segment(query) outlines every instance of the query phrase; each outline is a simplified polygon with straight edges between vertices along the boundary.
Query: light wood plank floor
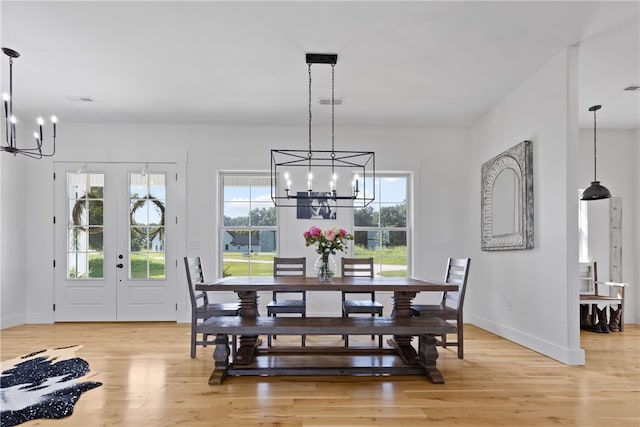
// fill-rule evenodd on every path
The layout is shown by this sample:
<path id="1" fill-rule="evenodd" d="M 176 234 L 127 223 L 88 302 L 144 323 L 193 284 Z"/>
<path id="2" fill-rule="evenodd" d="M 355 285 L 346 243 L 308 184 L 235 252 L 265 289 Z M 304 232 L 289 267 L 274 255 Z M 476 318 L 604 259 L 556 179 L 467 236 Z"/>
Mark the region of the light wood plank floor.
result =
<path id="1" fill-rule="evenodd" d="M 207 380 L 212 368 L 212 348 L 199 348 L 195 360 L 188 356 L 189 325 L 173 323 L 68 323 L 49 325 L 25 325 L 0 331 L 2 361 L 37 350 L 79 344 L 84 346 L 76 354 L 91 363 L 91 379 L 105 384 L 82 395 L 72 416 L 61 420 L 34 420 L 24 426 L 146 426 L 150 427 L 173 426 L 429 426 L 635 426 L 640 426 L 640 325 L 626 325 L 623 333 L 601 334 L 582 332 L 582 347 L 587 351 L 587 366 L 567 366 L 472 326 L 466 326 L 465 360 L 456 359 L 455 348 L 440 349 L 439 367 L 448 383 L 436 386 L 421 376 L 365 377 L 231 377 L 221 386 L 208 386 Z M 339 337 L 308 337 L 308 345 L 339 343 Z M 299 337 L 278 337 L 278 345 L 299 343 Z M 351 337 L 353 343 L 369 337 Z"/>

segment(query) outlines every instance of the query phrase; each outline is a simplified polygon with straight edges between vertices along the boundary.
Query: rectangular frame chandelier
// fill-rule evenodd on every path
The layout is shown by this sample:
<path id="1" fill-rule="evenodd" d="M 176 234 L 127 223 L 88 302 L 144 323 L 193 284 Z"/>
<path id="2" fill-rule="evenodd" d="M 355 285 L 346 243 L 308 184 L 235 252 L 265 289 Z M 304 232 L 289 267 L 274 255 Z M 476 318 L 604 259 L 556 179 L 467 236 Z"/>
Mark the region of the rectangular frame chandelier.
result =
<path id="1" fill-rule="evenodd" d="M 333 207 L 345 207 L 352 208 L 365 207 L 375 200 L 375 153 L 371 151 L 353 151 L 335 150 L 335 65 L 337 61 L 337 54 L 320 54 L 306 53 L 309 78 L 309 123 L 308 150 L 292 149 L 271 149 L 271 198 L 276 207 L 298 207 L 308 205 L 314 200 L 330 202 Z M 331 150 L 313 150 L 311 142 L 312 114 L 311 89 L 312 85 L 311 64 L 328 64 L 332 66 L 331 77 Z"/>

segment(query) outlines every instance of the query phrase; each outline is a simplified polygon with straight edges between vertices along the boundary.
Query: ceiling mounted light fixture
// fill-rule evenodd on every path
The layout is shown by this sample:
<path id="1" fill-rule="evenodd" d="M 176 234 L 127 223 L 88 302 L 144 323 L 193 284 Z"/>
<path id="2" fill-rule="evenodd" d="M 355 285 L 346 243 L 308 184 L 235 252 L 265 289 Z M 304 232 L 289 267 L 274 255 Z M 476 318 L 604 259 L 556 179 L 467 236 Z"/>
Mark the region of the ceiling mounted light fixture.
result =
<path id="1" fill-rule="evenodd" d="M 3 53 L 9 57 L 9 93 L 2 93 L 4 112 L 5 138 L 5 143 L 0 146 L 0 151 L 8 152 L 14 155 L 20 154 L 31 158 L 40 159 L 43 157 L 49 157 L 55 155 L 55 145 L 57 118 L 51 115 L 53 147 L 50 153 L 43 153 L 42 147 L 44 138 L 43 129 L 44 121 L 42 117 L 38 117 L 36 121 L 37 125 L 37 131 L 33 132 L 36 144 L 34 148 L 18 148 L 16 139 L 17 139 L 16 125 L 17 121 L 13 111 L 13 75 L 12 70 L 14 58 L 18 58 L 20 55 L 17 51 L 4 47 L 2 49 Z"/>
<path id="2" fill-rule="evenodd" d="M 594 116 L 594 151 L 593 149 L 594 157 L 594 179 L 589 187 L 583 192 L 581 200 L 587 201 L 604 199 L 611 198 L 611 194 L 609 190 L 605 187 L 600 184 L 596 177 L 596 163 L 597 159 L 596 152 L 596 111 L 600 109 L 602 105 L 594 105 L 588 109 L 593 112 Z"/>
<path id="3" fill-rule="evenodd" d="M 295 150 L 275 149 L 271 150 L 271 197 L 276 207 L 297 207 L 310 205 L 313 200 L 326 201 L 334 207 L 367 207 L 375 198 L 375 153 L 371 151 L 335 151 L 335 105 L 337 104 L 335 96 L 335 66 L 337 62 L 337 54 L 322 54 L 306 53 L 306 61 L 308 68 L 308 150 Z M 311 70 L 312 64 L 331 64 L 331 150 L 312 150 L 312 75 Z M 300 189 L 294 190 L 294 182 L 307 183 Z"/>

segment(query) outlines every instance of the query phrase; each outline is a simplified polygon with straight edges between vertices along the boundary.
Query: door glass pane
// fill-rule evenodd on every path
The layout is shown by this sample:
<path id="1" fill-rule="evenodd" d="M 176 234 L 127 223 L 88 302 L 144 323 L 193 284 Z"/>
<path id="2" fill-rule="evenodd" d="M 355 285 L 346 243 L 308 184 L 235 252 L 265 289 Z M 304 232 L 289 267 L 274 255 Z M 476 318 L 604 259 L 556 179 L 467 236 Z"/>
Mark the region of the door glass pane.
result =
<path id="1" fill-rule="evenodd" d="M 142 173 L 129 173 L 130 186 L 129 193 L 130 206 L 129 225 L 130 230 L 129 259 L 129 279 L 165 279 L 165 244 L 164 240 L 165 232 L 166 186 L 166 174 Z"/>
<path id="2" fill-rule="evenodd" d="M 67 279 L 103 279 L 104 254 L 103 239 L 104 220 L 103 216 L 104 204 L 104 173 L 67 173 L 67 207 L 68 211 L 67 220 L 67 264 L 66 275 Z"/>

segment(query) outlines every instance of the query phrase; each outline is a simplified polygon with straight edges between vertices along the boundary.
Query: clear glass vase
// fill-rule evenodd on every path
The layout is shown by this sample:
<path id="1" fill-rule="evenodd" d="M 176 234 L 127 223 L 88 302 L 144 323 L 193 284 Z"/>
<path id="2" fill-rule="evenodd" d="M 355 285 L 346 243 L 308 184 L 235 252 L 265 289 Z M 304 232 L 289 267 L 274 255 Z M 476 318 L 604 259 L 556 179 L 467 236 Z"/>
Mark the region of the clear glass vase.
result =
<path id="1" fill-rule="evenodd" d="M 332 282 L 334 276 L 337 268 L 336 263 L 333 257 L 329 255 L 321 255 L 315 263 L 314 267 L 319 281 L 322 282 Z"/>

